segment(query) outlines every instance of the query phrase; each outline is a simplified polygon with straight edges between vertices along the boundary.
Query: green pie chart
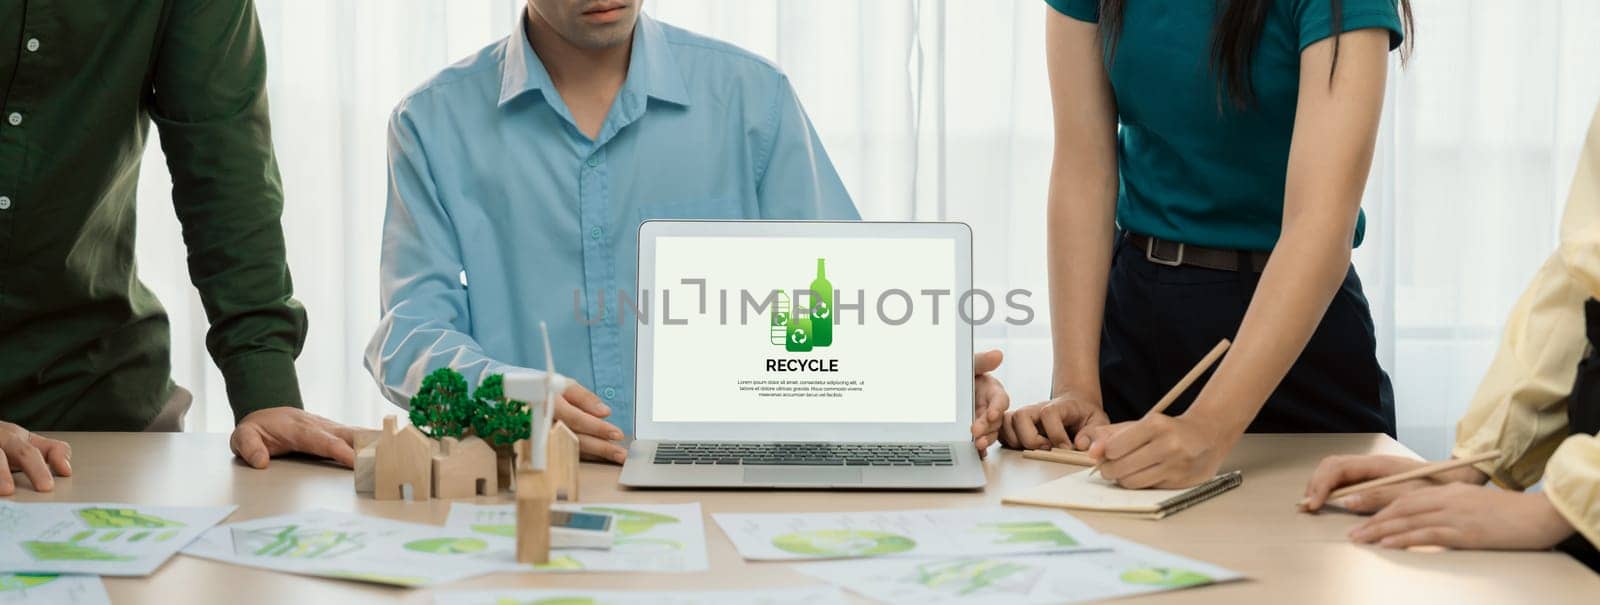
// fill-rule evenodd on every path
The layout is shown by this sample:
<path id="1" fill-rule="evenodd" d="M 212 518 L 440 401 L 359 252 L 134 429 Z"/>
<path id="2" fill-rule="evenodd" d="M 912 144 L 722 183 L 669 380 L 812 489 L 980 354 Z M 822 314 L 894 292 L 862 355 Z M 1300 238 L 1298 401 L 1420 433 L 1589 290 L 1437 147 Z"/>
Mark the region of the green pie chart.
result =
<path id="1" fill-rule="evenodd" d="M 884 532 L 867 530 L 808 530 L 781 535 L 773 538 L 773 545 L 781 550 L 801 555 L 820 557 L 845 557 L 874 556 L 906 552 L 914 548 L 916 543 L 908 537 Z"/>
<path id="2" fill-rule="evenodd" d="M 1169 588 L 1177 588 L 1207 584 L 1213 581 L 1211 577 L 1197 572 L 1181 569 L 1157 567 L 1132 569 L 1121 574 L 1120 578 L 1124 583 Z"/>
<path id="3" fill-rule="evenodd" d="M 54 574 L 22 574 L 8 574 L 0 575 L 0 592 L 24 590 L 48 583 L 56 580 L 58 576 Z"/>
<path id="4" fill-rule="evenodd" d="M 417 552 L 446 555 L 479 553 L 486 549 L 487 545 L 484 541 L 476 538 L 450 538 L 446 537 L 418 540 L 404 544 L 404 548 Z"/>

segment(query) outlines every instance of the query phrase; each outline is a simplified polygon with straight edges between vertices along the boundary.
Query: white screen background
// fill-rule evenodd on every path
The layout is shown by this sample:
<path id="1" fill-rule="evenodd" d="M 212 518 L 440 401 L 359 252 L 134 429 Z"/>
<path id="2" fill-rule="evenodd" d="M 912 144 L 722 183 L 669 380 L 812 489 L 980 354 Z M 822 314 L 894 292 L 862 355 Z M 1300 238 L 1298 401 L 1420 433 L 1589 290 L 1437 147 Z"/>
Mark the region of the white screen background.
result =
<path id="1" fill-rule="evenodd" d="M 937 297 L 937 304 L 921 290 L 954 290 L 955 242 L 944 238 L 820 238 L 660 237 L 655 244 L 656 292 L 651 293 L 654 328 L 652 421 L 665 422 L 947 423 L 956 420 L 956 355 L 957 291 Z M 838 293 L 835 305 L 861 303 L 863 308 L 839 311 L 831 346 L 793 353 L 769 341 L 770 310 L 758 315 L 745 308 L 745 322 L 741 324 L 742 288 L 759 301 L 775 288 L 791 291 L 810 287 L 818 257 L 827 259 L 826 276 Z M 741 379 L 862 380 L 861 390 L 828 397 L 764 397 L 738 388 Z M 911 294 L 910 320 L 895 326 L 882 321 L 877 313 L 879 295 L 894 288 Z M 838 359 L 838 373 L 766 372 L 767 358 Z M 883 311 L 892 320 L 906 316 L 905 297 L 887 296 Z M 670 292 L 670 317 L 687 321 L 687 325 L 666 325 L 661 306 L 665 292 Z M 699 314 L 700 285 L 680 283 L 682 279 L 705 279 L 706 314 Z M 722 322 L 719 290 L 726 290 L 727 322 Z"/>

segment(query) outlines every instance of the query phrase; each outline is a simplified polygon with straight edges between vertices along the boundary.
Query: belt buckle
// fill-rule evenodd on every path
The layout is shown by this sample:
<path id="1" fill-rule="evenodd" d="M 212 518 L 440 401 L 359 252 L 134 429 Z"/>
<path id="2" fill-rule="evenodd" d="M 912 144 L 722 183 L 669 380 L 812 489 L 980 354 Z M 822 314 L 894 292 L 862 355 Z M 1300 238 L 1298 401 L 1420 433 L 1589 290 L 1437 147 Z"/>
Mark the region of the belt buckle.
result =
<path id="1" fill-rule="evenodd" d="M 1157 257 L 1154 252 L 1155 246 L 1157 239 L 1149 236 L 1146 240 L 1146 257 L 1147 261 L 1157 264 L 1173 267 L 1178 267 L 1183 264 L 1185 251 L 1185 244 L 1178 241 L 1177 257 L 1173 260 L 1168 260 Z"/>

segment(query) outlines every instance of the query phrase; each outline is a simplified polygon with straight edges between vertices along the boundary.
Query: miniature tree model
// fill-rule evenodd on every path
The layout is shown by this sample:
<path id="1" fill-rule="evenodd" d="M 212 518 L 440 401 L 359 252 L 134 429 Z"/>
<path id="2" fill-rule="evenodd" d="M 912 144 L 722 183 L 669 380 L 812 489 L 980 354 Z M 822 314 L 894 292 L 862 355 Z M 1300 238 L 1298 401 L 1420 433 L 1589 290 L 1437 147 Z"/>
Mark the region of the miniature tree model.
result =
<path id="1" fill-rule="evenodd" d="M 471 427 L 476 435 L 497 447 L 508 447 L 517 440 L 528 438 L 530 429 L 530 411 L 527 402 L 506 399 L 503 390 L 503 375 L 497 374 L 487 377 L 473 393 L 475 413 L 471 420 Z"/>
<path id="2" fill-rule="evenodd" d="M 430 437 L 436 439 L 447 437 L 462 437 L 473 424 L 475 418 L 480 416 L 476 399 L 469 397 L 467 382 L 461 374 L 450 368 L 439 368 L 425 378 L 418 392 L 411 400 L 409 418 L 413 425 Z"/>

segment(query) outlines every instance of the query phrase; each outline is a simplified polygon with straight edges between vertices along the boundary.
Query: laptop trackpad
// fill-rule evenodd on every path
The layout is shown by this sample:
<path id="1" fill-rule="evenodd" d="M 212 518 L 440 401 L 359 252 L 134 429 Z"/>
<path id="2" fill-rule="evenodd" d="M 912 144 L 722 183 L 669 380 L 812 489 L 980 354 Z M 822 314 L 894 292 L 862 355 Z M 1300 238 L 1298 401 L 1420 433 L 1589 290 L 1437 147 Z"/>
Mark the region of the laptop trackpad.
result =
<path id="1" fill-rule="evenodd" d="M 775 483 L 782 484 L 853 484 L 862 482 L 861 469 L 847 468 L 804 468 L 782 467 L 745 467 L 744 478 L 746 483 L 763 484 Z"/>

